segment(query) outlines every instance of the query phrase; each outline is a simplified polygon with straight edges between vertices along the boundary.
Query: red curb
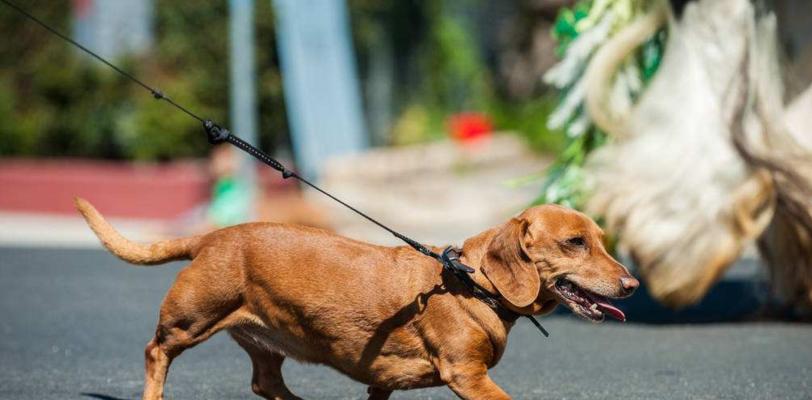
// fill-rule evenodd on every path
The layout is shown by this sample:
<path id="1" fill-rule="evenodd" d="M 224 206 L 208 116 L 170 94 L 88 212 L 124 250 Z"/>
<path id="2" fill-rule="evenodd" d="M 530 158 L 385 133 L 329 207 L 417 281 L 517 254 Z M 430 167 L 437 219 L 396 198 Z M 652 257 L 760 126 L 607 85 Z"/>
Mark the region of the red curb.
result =
<path id="1" fill-rule="evenodd" d="M 78 196 L 85 197 L 107 215 L 132 218 L 170 219 L 208 199 L 209 185 L 205 160 L 188 160 L 157 164 L 152 163 L 119 162 L 78 159 L 37 160 L 31 159 L 0 159 L 0 210 L 5 211 L 68 214 L 74 214 L 73 197 Z M 288 186 L 279 179 L 260 169 L 260 178 L 265 188 L 272 189 Z"/>

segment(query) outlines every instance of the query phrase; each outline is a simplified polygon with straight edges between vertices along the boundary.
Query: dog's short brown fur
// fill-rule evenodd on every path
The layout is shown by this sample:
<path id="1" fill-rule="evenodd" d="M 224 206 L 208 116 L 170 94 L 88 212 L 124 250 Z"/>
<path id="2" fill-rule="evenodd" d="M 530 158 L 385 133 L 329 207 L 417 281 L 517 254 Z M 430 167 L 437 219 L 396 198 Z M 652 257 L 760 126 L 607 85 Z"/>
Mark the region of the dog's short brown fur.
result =
<path id="1" fill-rule="evenodd" d="M 462 399 L 510 399 L 486 374 L 501 358 L 513 322 L 500 319 L 490 307 L 470 295 L 455 277 L 448 275 L 437 262 L 407 247 L 384 247 L 360 242 L 313 228 L 269 223 L 252 223 L 226 228 L 201 236 L 164 241 L 147 245 L 132 243 L 116 232 L 88 202 L 77 198 L 77 207 L 106 248 L 119 257 L 133 264 L 151 265 L 179 259 L 193 260 L 178 276 L 163 302 L 155 335 L 146 348 L 145 400 L 161 399 L 169 363 L 182 352 L 224 329 L 248 352 L 253 364 L 252 390 L 266 399 L 299 399 L 286 388 L 280 372 L 285 357 L 328 365 L 369 386 L 369 399 L 387 399 L 393 391 L 447 384 Z M 468 239 L 464 242 L 462 261 L 475 269 L 474 280 L 485 288 L 502 296 L 504 306 L 520 314 L 548 314 L 563 298 L 555 291 L 554 282 L 561 276 L 594 293 L 610 297 L 626 297 L 637 285 L 637 281 L 603 249 L 601 229 L 583 214 L 557 206 L 539 206 L 528 209 L 505 224 Z"/>

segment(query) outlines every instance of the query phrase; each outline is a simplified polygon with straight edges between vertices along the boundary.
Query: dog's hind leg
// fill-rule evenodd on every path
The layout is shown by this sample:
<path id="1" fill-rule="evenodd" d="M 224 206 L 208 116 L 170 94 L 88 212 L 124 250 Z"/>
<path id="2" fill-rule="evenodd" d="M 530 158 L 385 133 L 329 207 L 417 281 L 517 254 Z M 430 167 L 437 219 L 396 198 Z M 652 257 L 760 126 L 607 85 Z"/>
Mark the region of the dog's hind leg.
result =
<path id="1" fill-rule="evenodd" d="M 145 351 L 145 385 L 142 400 L 163 400 L 163 389 L 167 373 L 171 358 L 160 348 L 156 337 L 151 340 L 147 345 Z"/>
<path id="2" fill-rule="evenodd" d="M 302 400 L 301 398 L 293 394 L 285 385 L 281 372 L 281 367 L 286 357 L 268 349 L 263 348 L 250 340 L 243 335 L 240 330 L 230 332 L 233 339 L 249 354 L 253 368 L 253 372 L 251 384 L 252 391 L 259 396 L 269 400 Z"/>
<path id="3" fill-rule="evenodd" d="M 220 330 L 237 325 L 244 318 L 241 309 L 240 294 L 213 275 L 214 271 L 194 267 L 198 261 L 194 261 L 191 265 L 180 272 L 174 284 L 170 289 L 161 307 L 159 321 L 155 335 L 145 348 L 145 382 L 143 400 L 163 400 L 164 386 L 169 367 L 173 359 L 180 355 L 183 351 L 204 341 Z"/>
<path id="4" fill-rule="evenodd" d="M 388 400 L 392 394 L 392 390 L 381 389 L 376 387 L 370 386 L 367 391 L 369 395 L 368 400 Z"/>

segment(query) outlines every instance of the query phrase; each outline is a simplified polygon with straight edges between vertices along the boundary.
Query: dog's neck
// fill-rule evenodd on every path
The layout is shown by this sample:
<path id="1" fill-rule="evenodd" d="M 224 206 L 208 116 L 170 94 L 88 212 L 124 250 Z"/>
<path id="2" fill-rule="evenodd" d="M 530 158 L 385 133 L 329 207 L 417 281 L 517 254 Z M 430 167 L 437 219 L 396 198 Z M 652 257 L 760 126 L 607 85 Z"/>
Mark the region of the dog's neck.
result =
<path id="1" fill-rule="evenodd" d="M 481 270 L 482 261 L 486 254 L 488 246 L 497 232 L 497 228 L 492 228 L 468 239 L 464 242 L 460 259 L 464 264 L 469 266 L 476 271 L 470 275 L 479 286 L 491 293 L 495 294 L 499 293 L 495 286 L 490 282 Z M 515 308 L 508 305 L 501 301 L 504 312 L 494 311 L 502 322 L 507 334 L 520 314 Z"/>
<path id="2" fill-rule="evenodd" d="M 467 239 L 463 244 L 461 257 L 461 261 L 476 270 L 471 276 L 476 283 L 487 290 L 492 293 L 498 293 L 495 287 L 487 278 L 481 270 L 482 262 L 487 252 L 488 247 L 491 241 L 497 232 L 497 228 L 492 228 Z"/>
<path id="3" fill-rule="evenodd" d="M 499 293 L 495 286 L 494 286 L 481 270 L 482 261 L 486 255 L 489 246 L 493 238 L 498 232 L 498 227 L 487 230 L 465 240 L 462 250 L 461 261 L 476 270 L 471 276 L 477 284 L 492 293 Z M 553 294 L 546 290 L 542 284 L 538 299 L 534 303 L 522 308 L 518 308 L 503 300 L 500 302 L 503 306 L 511 311 L 521 315 L 533 315 L 546 314 L 552 311 L 558 303 Z"/>

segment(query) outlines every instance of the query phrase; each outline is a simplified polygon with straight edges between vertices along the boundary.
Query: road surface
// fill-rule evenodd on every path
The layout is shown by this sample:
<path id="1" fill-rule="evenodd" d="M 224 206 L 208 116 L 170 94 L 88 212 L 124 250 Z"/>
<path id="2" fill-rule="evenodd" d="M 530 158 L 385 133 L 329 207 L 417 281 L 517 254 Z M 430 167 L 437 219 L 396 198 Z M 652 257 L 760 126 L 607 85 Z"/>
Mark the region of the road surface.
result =
<path id="1" fill-rule="evenodd" d="M 511 334 L 507 351 L 499 365 L 491 371 L 495 381 L 518 399 L 812 399 L 812 325 L 779 323 L 749 323 L 685 325 L 668 324 L 614 323 L 594 325 L 563 314 L 541 319 L 552 336 L 544 340 L 530 324 L 520 321 Z M 160 301 L 182 264 L 151 268 L 131 267 L 99 250 L 0 248 L 0 399 L 30 400 L 62 399 L 139 399 L 142 384 L 143 348 L 153 331 Z M 183 354 L 172 366 L 167 387 L 167 399 L 256 399 L 250 389 L 250 365 L 247 356 L 223 333 Z M 290 389 L 305 399 L 364 399 L 365 387 L 325 367 L 287 361 L 283 371 Z M 453 395 L 446 387 L 397 393 L 392 399 L 454 399 Z M 741 300 L 734 296 L 728 296 L 732 308 Z M 639 319 L 657 320 L 640 314 Z"/>

